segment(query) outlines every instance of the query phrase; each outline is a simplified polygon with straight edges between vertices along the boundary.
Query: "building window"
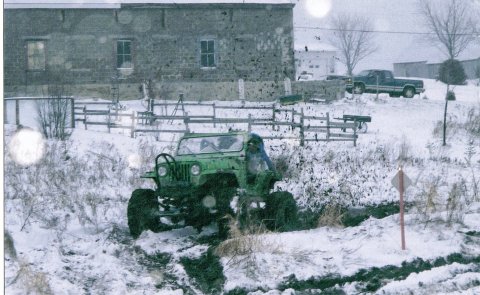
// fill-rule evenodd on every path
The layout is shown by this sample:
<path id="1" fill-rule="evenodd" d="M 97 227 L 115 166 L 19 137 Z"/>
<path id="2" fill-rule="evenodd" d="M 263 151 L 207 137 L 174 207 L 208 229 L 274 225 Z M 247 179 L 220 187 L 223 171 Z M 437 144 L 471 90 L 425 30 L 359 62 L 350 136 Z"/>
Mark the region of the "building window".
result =
<path id="1" fill-rule="evenodd" d="M 41 41 L 35 40 L 37 41 L 27 41 L 27 64 L 28 70 L 35 71 L 41 71 L 45 70 L 46 63 L 45 42 L 46 41 Z"/>
<path id="2" fill-rule="evenodd" d="M 201 43 L 201 67 L 215 67 L 215 45 L 214 40 L 203 40 L 199 43 Z"/>
<path id="3" fill-rule="evenodd" d="M 132 40 L 117 40 L 117 68 L 121 69 L 124 68 L 133 68 L 132 60 L 131 41 Z"/>

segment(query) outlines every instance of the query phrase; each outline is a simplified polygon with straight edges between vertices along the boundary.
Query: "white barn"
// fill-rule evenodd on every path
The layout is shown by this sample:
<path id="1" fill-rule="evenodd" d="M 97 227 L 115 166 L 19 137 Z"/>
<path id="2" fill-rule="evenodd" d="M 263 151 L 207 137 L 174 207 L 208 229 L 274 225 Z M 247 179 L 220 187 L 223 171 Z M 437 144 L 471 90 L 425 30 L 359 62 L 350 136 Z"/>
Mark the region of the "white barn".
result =
<path id="1" fill-rule="evenodd" d="M 313 80 L 324 80 L 327 75 L 335 74 L 337 70 L 336 67 L 336 61 L 337 49 L 331 45 L 318 42 L 318 43 L 306 45 L 296 44 L 294 53 L 295 59 L 296 79 L 298 80 L 302 73 L 309 73 Z"/>

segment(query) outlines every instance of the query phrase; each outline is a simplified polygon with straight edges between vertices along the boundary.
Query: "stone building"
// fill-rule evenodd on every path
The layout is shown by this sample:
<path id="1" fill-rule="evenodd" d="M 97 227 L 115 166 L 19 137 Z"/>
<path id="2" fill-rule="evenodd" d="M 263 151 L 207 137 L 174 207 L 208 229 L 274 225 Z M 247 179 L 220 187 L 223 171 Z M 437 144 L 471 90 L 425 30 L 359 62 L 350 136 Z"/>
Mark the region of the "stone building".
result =
<path id="1" fill-rule="evenodd" d="M 6 0 L 4 14 L 4 86 L 6 95 L 42 94 L 46 86 L 57 83 L 67 84 L 74 95 L 94 97 L 109 97 L 113 83 L 119 83 L 121 98 L 139 98 L 138 85 L 147 79 L 153 81 L 155 96 L 174 100 L 180 93 L 184 93 L 186 98 L 199 99 L 238 99 L 240 93 L 244 93 L 247 99 L 268 99 L 284 94 L 284 79 L 295 80 L 295 72 L 293 52 L 293 5 L 291 0 L 241 0 L 221 1 L 151 0 L 147 1 L 125 0 L 114 2 L 103 0 L 72 1 L 68 4 L 48 0 L 42 1 L 27 0 L 23 1 Z"/>

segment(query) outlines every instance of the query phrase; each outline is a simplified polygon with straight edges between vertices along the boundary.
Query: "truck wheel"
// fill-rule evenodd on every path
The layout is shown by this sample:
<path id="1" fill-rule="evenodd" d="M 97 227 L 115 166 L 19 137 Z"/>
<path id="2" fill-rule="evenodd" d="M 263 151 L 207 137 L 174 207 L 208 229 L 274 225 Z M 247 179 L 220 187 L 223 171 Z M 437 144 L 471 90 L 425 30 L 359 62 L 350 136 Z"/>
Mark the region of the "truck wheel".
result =
<path id="1" fill-rule="evenodd" d="M 354 86 L 353 90 L 354 94 L 363 94 L 365 90 L 365 86 L 364 85 L 360 83 L 356 83 Z"/>
<path id="2" fill-rule="evenodd" d="M 415 89 L 411 87 L 406 87 L 403 92 L 403 96 L 406 98 L 413 98 L 415 94 Z"/>
<path id="3" fill-rule="evenodd" d="M 155 232 L 159 231 L 160 227 L 160 223 L 156 213 L 159 209 L 159 203 L 155 195 L 153 190 L 149 189 L 138 189 L 133 192 L 128 204 L 127 212 L 128 224 L 130 232 L 133 238 L 137 238 L 143 231 L 147 229 L 151 230 Z"/>
<path id="4" fill-rule="evenodd" d="M 267 197 L 266 204 L 266 209 L 267 227 L 271 230 L 283 231 L 294 230 L 298 227 L 298 218 L 297 213 L 298 209 L 295 201 L 292 194 L 288 192 L 278 191 L 280 192 L 274 192 Z"/>

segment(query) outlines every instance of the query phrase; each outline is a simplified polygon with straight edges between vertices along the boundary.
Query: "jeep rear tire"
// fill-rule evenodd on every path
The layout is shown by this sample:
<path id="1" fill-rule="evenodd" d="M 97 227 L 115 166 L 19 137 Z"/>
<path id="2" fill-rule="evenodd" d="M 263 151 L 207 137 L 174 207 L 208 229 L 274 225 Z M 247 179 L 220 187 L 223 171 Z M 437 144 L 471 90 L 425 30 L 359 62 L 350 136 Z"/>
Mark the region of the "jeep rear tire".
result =
<path id="1" fill-rule="evenodd" d="M 266 200 L 266 208 L 267 228 L 271 230 L 281 231 L 281 232 L 285 231 L 294 230 L 298 227 L 298 218 L 297 214 L 298 210 L 296 203 L 291 193 L 282 191 L 280 191 L 271 193 Z"/>
<path id="2" fill-rule="evenodd" d="M 138 238 L 143 231 L 148 229 L 157 232 L 161 230 L 161 225 L 157 213 L 159 210 L 159 202 L 153 190 L 149 189 L 138 189 L 133 192 L 128 204 L 127 212 L 128 224 L 130 233 L 134 239 Z"/>

